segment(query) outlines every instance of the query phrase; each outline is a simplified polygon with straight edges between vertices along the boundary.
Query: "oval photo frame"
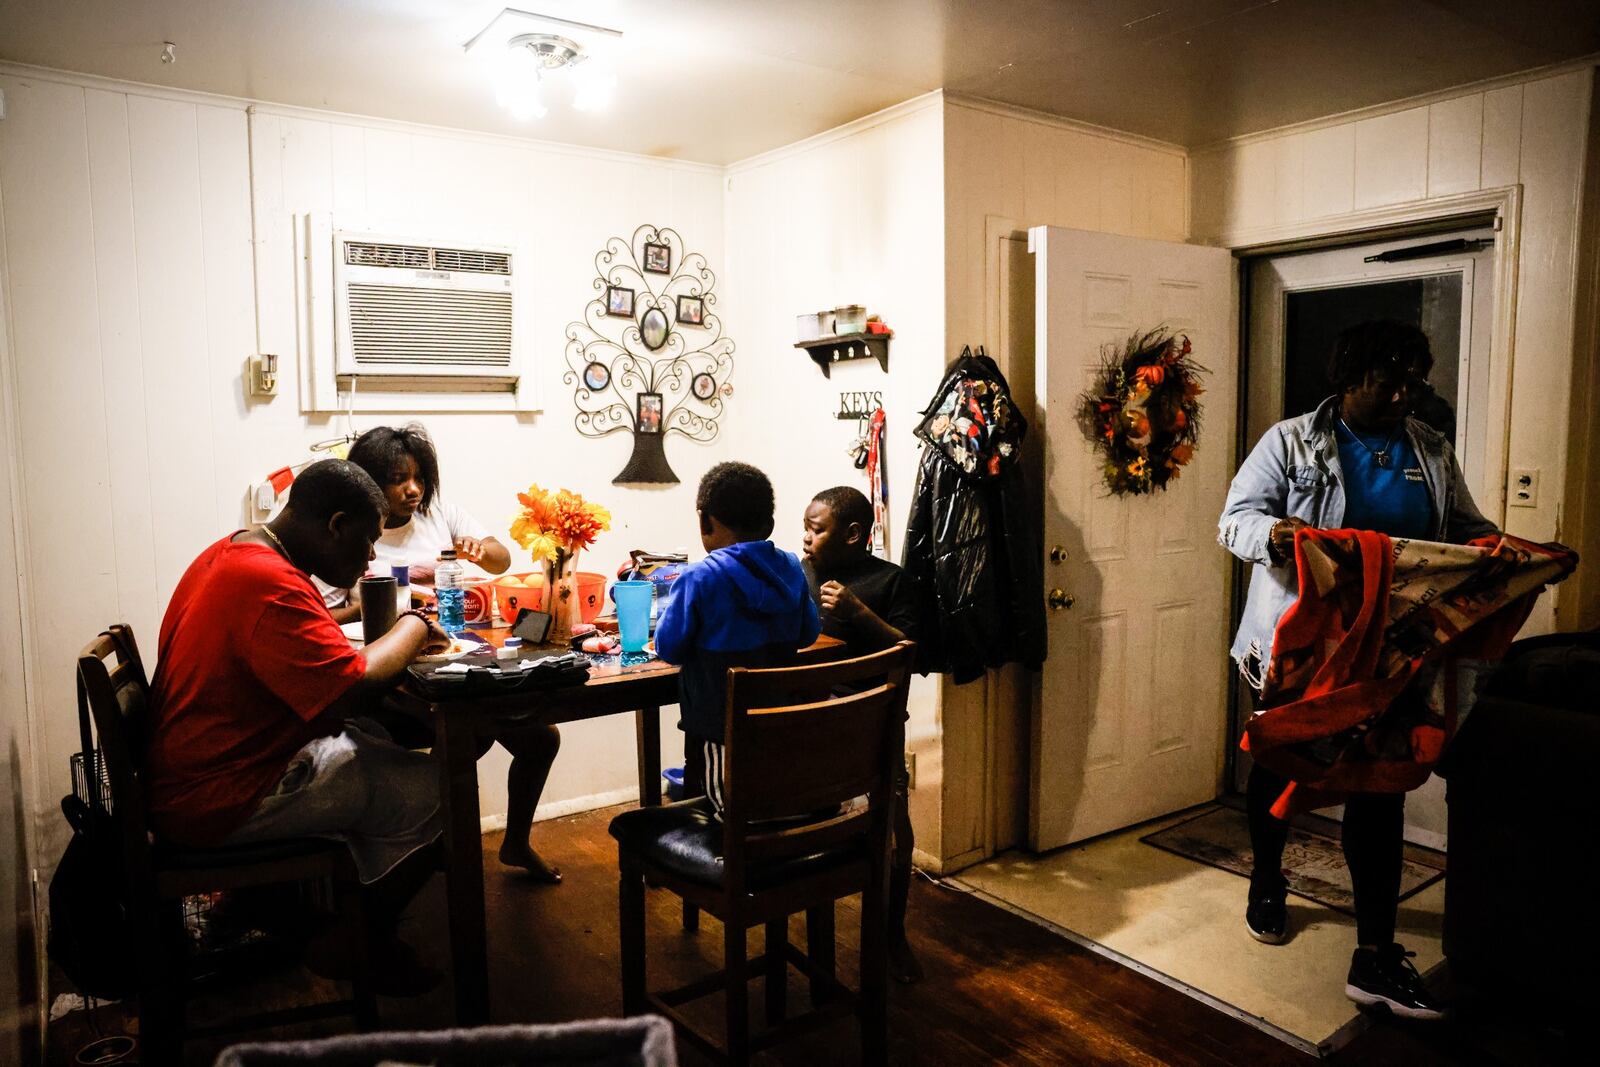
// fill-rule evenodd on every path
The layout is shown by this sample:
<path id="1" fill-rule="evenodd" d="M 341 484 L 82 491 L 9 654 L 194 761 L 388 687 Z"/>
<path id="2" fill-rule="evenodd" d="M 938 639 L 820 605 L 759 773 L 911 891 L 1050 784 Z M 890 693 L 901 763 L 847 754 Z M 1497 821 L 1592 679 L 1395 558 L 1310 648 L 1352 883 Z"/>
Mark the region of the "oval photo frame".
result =
<path id="1" fill-rule="evenodd" d="M 643 315 L 640 322 L 641 341 L 652 351 L 658 350 L 666 343 L 670 330 L 669 322 L 665 313 L 658 307 L 647 310 Z"/>

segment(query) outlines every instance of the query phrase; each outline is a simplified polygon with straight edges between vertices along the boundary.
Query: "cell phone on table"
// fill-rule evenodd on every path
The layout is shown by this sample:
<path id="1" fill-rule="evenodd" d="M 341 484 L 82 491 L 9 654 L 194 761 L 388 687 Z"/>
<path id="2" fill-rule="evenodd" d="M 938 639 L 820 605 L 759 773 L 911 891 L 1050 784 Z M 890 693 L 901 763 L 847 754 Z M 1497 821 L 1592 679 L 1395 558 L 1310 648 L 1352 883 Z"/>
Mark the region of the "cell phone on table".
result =
<path id="1" fill-rule="evenodd" d="M 547 638 L 552 622 L 552 616 L 548 612 L 531 609 L 521 609 L 511 629 L 512 634 L 531 644 L 542 644 Z"/>

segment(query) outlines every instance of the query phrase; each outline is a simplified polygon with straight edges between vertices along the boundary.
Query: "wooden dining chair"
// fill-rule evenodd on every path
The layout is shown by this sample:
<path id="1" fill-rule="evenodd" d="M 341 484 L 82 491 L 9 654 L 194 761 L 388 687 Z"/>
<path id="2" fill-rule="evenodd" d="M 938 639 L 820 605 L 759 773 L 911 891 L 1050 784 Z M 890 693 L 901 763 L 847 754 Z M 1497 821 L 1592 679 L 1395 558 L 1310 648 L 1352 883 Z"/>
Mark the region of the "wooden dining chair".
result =
<path id="1" fill-rule="evenodd" d="M 724 817 L 719 821 L 706 798 L 624 812 L 609 827 L 619 846 L 623 1002 L 626 1015 L 655 1010 L 671 1018 L 682 1036 L 718 1060 L 745 1065 L 751 1054 L 854 1011 L 860 1019 L 863 1062 L 885 1063 L 887 1044 L 887 886 L 895 774 L 902 756 L 907 687 L 914 645 L 904 642 L 875 655 L 815 666 L 729 672 L 724 761 Z M 723 921 L 724 968 L 675 990 L 651 994 L 646 983 L 645 880 Z M 847 990 L 834 976 L 834 902 L 861 893 L 860 990 Z M 688 1021 L 680 1006 L 720 990 L 725 997 L 726 1037 L 723 1045 Z M 812 1011 L 787 1018 L 787 969 L 791 963 L 810 979 Z M 747 1015 L 747 983 L 756 973 L 764 976 L 766 1031 L 752 1036 Z M 806 953 L 788 943 L 788 917 L 803 911 L 807 916 Z M 747 930 L 764 924 L 765 944 L 762 955 L 747 959 Z"/>
<path id="2" fill-rule="evenodd" d="M 81 725 L 89 782 L 95 782 L 101 769 L 91 766 L 97 753 L 109 784 L 110 806 L 97 821 L 120 836 L 126 901 L 137 958 L 141 1045 L 145 1063 L 180 1063 L 184 1040 L 205 1033 L 230 1033 L 350 1014 L 364 1030 L 376 1023 L 376 1009 L 366 964 L 361 888 L 349 851 L 342 842 L 307 838 L 207 849 L 179 849 L 156 842 L 150 832 L 143 756 L 151 725 L 150 687 L 131 627 L 115 624 L 84 648 L 78 659 Z M 203 1029 L 186 1027 L 188 945 L 182 917 L 183 899 L 203 893 L 330 879 L 349 938 L 353 978 L 352 998 L 255 1014 Z M 99 804 L 100 788 L 90 788 L 91 802 Z M 88 717 L 92 714 L 95 739 L 88 737 Z"/>

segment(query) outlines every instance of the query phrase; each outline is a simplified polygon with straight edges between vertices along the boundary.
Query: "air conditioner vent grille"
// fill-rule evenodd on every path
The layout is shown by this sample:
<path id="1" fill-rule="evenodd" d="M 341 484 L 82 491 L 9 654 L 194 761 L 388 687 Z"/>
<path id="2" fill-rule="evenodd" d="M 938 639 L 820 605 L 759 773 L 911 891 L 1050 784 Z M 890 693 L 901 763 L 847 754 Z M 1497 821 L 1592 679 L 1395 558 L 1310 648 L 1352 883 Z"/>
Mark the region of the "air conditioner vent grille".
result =
<path id="1" fill-rule="evenodd" d="M 424 246 L 358 241 L 345 241 L 345 264 L 358 266 L 479 273 L 506 276 L 511 275 L 511 256 L 506 253 L 474 249 L 432 248 Z"/>
<path id="2" fill-rule="evenodd" d="M 510 258 L 508 254 L 489 251 L 435 248 L 433 252 L 435 270 L 458 271 L 502 275 L 511 275 Z"/>
<path id="3" fill-rule="evenodd" d="M 352 241 L 345 243 L 345 262 L 350 265 L 397 268 L 428 269 L 432 268 L 432 250 L 427 247 Z"/>
<path id="4" fill-rule="evenodd" d="M 356 367 L 378 368 L 395 365 L 430 365 L 491 368 L 510 368 L 512 357 L 512 293 L 352 283 L 347 288 L 351 350 Z"/>

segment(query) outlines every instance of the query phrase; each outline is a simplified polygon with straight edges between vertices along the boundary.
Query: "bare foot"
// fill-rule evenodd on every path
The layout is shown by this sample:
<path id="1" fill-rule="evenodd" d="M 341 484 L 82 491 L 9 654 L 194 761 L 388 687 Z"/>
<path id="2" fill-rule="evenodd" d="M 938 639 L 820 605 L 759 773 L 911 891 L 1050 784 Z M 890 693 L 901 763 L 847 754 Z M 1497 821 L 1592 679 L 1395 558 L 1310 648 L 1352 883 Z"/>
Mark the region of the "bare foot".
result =
<path id="1" fill-rule="evenodd" d="M 534 881 L 558 886 L 563 881 L 560 869 L 548 863 L 534 850 L 524 843 L 520 847 L 508 840 L 501 848 L 498 858 L 503 865 L 524 869 Z"/>

